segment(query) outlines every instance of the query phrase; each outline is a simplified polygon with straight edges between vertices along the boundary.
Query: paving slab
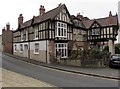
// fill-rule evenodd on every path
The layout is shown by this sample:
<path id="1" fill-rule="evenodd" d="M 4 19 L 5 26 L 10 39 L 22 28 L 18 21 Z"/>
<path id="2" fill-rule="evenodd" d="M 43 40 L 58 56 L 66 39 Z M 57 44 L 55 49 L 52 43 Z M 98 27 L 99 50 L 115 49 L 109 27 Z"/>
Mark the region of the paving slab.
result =
<path id="1" fill-rule="evenodd" d="M 2 83 L 2 87 L 56 87 L 54 85 L 41 81 L 27 76 L 17 73 L 4 69 L 2 69 L 2 80 L 3 78 Z M 1 81 L 0 83 L 1 85 Z"/>

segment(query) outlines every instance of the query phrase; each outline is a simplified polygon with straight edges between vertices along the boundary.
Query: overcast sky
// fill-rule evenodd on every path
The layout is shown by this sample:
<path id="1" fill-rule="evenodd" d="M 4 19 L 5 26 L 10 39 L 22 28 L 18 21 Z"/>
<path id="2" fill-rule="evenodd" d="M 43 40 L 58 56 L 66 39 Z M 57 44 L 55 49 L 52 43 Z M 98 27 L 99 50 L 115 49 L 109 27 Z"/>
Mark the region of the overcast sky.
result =
<path id="1" fill-rule="evenodd" d="M 18 18 L 19 14 L 21 14 L 22 13 L 24 17 L 24 21 L 26 21 L 30 19 L 34 16 L 37 16 L 39 13 L 39 9 L 40 5 L 44 5 L 44 6 L 46 10 L 47 11 L 48 11 L 58 6 L 59 3 L 62 3 L 66 5 L 71 15 L 77 15 L 77 13 L 81 13 L 84 16 L 86 16 L 90 18 L 90 19 L 106 17 L 109 15 L 109 11 L 112 11 L 112 13 L 114 16 L 117 12 L 118 14 L 118 1 L 120 0 L 0 0 L 0 27 L 1 31 L 0 29 L 0 35 L 2 31 L 2 28 L 6 26 L 6 22 L 7 23 L 9 22 L 11 26 L 11 30 L 13 27 L 14 31 L 17 27 L 18 23 Z"/>

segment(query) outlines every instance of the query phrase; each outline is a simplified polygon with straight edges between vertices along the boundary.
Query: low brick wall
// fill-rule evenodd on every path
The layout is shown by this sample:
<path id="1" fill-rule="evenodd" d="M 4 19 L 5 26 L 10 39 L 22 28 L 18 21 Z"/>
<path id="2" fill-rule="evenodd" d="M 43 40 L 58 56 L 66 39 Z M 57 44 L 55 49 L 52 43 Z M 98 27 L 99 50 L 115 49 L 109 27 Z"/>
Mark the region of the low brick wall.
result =
<path id="1" fill-rule="evenodd" d="M 70 60 L 64 59 L 66 60 L 62 60 L 61 59 L 60 64 L 72 66 L 76 66 L 80 67 L 81 65 L 81 61 L 79 60 Z"/>
<path id="2" fill-rule="evenodd" d="M 85 60 L 81 61 L 81 67 L 90 67 L 99 68 L 104 67 L 104 62 L 101 58 L 101 60 Z"/>
<path id="3" fill-rule="evenodd" d="M 72 66 L 83 67 L 95 68 L 99 68 L 104 67 L 104 61 L 102 60 L 81 60 L 83 61 L 79 60 L 73 60 L 63 59 L 65 60 L 61 59 L 60 64 Z"/>

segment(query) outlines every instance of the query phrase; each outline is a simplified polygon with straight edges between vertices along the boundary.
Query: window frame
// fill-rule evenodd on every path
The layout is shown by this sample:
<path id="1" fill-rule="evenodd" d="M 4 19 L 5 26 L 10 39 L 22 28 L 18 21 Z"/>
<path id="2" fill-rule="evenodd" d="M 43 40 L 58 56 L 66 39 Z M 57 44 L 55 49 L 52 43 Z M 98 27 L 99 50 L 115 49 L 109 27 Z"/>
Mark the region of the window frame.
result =
<path id="1" fill-rule="evenodd" d="M 23 44 L 20 44 L 20 52 L 23 52 Z"/>
<path id="2" fill-rule="evenodd" d="M 92 28 L 92 35 L 100 35 L 100 28 Z"/>
<path id="3" fill-rule="evenodd" d="M 21 31 L 21 41 L 24 41 L 24 31 Z"/>
<path id="4" fill-rule="evenodd" d="M 67 38 L 67 24 L 62 22 L 57 22 L 56 25 L 57 26 L 56 29 L 56 33 L 55 37 Z"/>
<path id="5" fill-rule="evenodd" d="M 57 58 L 57 52 L 59 52 L 60 49 L 61 52 L 62 53 L 63 50 L 63 54 L 61 54 L 61 59 L 62 58 L 68 58 L 68 44 L 66 43 L 56 43 L 55 52 L 56 54 L 55 54 Z M 61 46 L 61 47 L 60 48 L 60 46 Z M 65 54 L 66 54 L 66 55 L 65 56 Z"/>
<path id="6" fill-rule="evenodd" d="M 17 45 L 15 43 L 14 48 L 14 52 L 17 52 Z"/>
<path id="7" fill-rule="evenodd" d="M 34 46 L 34 54 L 39 54 L 39 43 L 35 43 Z M 38 50 L 36 53 L 36 45 L 38 45 L 37 51 Z"/>
<path id="8" fill-rule="evenodd" d="M 34 34 L 34 38 L 37 39 L 39 38 L 39 34 L 38 36 L 39 31 L 35 26 Z"/>

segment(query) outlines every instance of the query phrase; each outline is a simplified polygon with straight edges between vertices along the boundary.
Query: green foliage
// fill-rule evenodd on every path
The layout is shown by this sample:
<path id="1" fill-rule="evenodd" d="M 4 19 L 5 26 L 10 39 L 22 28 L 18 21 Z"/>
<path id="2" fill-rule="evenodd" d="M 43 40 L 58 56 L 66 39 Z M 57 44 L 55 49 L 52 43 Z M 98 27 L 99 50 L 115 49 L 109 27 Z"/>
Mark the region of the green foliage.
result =
<path id="1" fill-rule="evenodd" d="M 102 50 L 105 51 L 109 52 L 109 47 L 108 46 L 104 46 L 106 47 Z"/>
<path id="2" fill-rule="evenodd" d="M 120 54 L 120 48 L 116 46 L 115 48 L 115 52 L 116 54 Z"/>
<path id="3" fill-rule="evenodd" d="M 100 51 L 97 49 L 92 49 L 90 52 L 90 56 L 94 59 L 100 59 L 101 58 L 100 55 Z"/>

